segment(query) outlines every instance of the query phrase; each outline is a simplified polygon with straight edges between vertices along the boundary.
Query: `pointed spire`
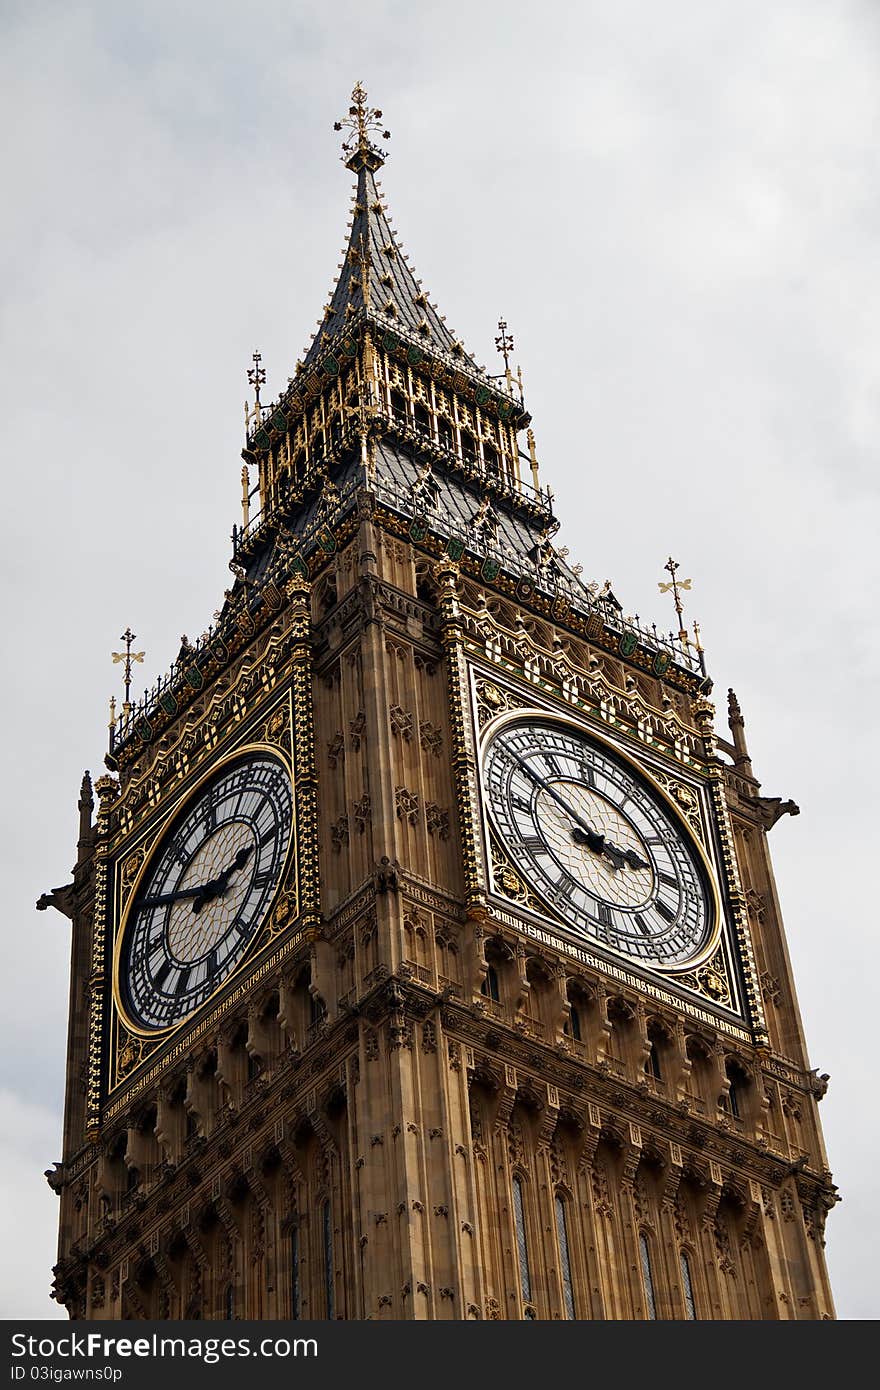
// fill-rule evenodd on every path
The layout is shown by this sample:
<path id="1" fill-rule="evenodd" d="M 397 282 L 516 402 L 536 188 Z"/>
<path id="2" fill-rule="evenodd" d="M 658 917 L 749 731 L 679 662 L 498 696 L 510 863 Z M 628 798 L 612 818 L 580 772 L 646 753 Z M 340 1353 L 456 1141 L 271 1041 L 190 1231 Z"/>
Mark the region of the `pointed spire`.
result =
<path id="1" fill-rule="evenodd" d="M 375 175 L 386 157 L 373 137 L 378 131 L 382 139 L 390 139 L 390 132 L 380 129 L 382 111 L 367 106 L 367 93 L 360 82 L 354 87 L 348 117 L 334 123 L 334 130 L 348 130 L 342 148 L 342 160 L 357 176 L 350 230 L 335 288 L 326 304 L 318 329 L 301 365 L 311 367 L 336 338 L 366 310 L 386 331 L 402 333 L 415 340 L 425 352 L 453 359 L 466 371 L 483 376 L 474 359 L 469 356 L 428 298 L 396 236 Z"/>
<path id="2" fill-rule="evenodd" d="M 728 691 L 728 723 L 736 752 L 736 763 L 747 773 L 751 773 L 751 762 L 746 742 L 744 730 L 744 720 L 738 700 L 734 691 L 731 687 Z"/>

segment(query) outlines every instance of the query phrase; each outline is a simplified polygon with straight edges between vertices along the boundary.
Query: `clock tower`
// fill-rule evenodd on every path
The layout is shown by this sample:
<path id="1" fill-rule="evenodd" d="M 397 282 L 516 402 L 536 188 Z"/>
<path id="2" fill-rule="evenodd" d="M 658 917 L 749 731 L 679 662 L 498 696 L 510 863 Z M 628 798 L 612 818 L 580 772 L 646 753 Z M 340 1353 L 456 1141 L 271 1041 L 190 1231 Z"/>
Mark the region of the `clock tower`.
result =
<path id="1" fill-rule="evenodd" d="M 816 1113 L 826 1083 L 809 1065 L 769 857 L 768 831 L 794 805 L 760 794 L 734 693 L 728 697 L 729 736 L 719 736 L 702 653 L 683 627 L 666 637 L 626 616 L 611 588 L 585 583 L 562 551 L 503 324 L 501 376 L 481 370 L 431 302 L 392 229 L 375 174 L 383 163 L 380 118 L 358 85 L 345 123 L 344 162 L 357 180 L 347 250 L 318 332 L 280 398 L 265 406 L 258 358 L 244 457 L 244 517 L 233 533 L 232 582 L 214 624 L 112 728 L 106 775 L 83 783 L 74 882 L 41 899 L 73 919 L 72 967 L 63 1158 L 47 1176 L 62 1208 L 54 1294 L 75 1318 L 456 1319 L 814 1319 L 834 1316 L 822 1245 L 825 1215 L 836 1200 Z"/>

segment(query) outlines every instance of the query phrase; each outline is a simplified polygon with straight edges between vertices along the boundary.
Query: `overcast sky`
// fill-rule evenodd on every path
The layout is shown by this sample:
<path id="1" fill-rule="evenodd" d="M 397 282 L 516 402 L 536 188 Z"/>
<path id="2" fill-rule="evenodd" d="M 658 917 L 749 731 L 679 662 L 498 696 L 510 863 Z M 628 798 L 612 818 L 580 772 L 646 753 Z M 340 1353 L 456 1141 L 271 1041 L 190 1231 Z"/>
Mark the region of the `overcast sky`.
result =
<path id="1" fill-rule="evenodd" d="M 394 134 L 382 180 L 398 232 L 429 292 L 478 361 L 490 363 L 499 313 L 516 338 L 545 481 L 555 489 L 566 543 L 588 578 L 611 579 L 625 609 L 669 627 L 674 614 L 656 587 L 671 552 L 694 583 L 688 614 L 700 620 L 721 712 L 728 684 L 737 688 L 763 792 L 797 800 L 803 813 L 772 831 L 774 860 L 813 1064 L 833 1077 L 822 1111 L 830 1159 L 845 1202 L 829 1218 L 828 1256 L 841 1317 L 876 1317 L 876 1036 L 879 938 L 875 905 L 877 740 L 867 721 L 878 683 L 878 339 L 880 9 L 854 0 L 601 0 L 443 4 L 193 0 L 4 1 L 0 14 L 0 102 L 3 108 L 2 371 L 6 537 L 0 553 L 5 615 L 3 856 L 6 961 L 1 985 L 0 1316 L 47 1316 L 58 1207 L 41 1174 L 60 1154 L 70 926 L 58 913 L 34 914 L 35 897 L 70 878 L 82 770 L 102 771 L 108 695 L 120 686 L 109 656 L 129 623 L 147 654 L 137 693 L 172 662 L 182 633 L 201 633 L 230 582 L 228 533 L 237 517 L 246 364 L 259 346 L 272 394 L 285 385 L 326 301 L 346 229 L 351 181 L 331 128 L 361 78 Z"/>

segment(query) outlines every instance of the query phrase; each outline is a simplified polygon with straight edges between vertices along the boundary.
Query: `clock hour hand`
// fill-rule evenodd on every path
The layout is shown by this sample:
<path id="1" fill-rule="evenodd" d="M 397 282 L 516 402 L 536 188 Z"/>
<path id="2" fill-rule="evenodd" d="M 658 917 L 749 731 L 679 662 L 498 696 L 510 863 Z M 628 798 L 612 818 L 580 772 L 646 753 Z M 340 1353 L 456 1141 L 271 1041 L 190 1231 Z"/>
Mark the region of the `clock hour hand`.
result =
<path id="1" fill-rule="evenodd" d="M 217 878 L 204 885 L 198 894 L 194 898 L 192 909 L 197 914 L 206 903 L 225 893 L 230 877 L 245 865 L 253 850 L 253 845 L 248 845 L 240 849 L 231 865 L 221 871 Z"/>
<path id="2" fill-rule="evenodd" d="M 625 864 L 634 869 L 646 869 L 651 866 L 632 848 L 623 849 L 612 842 L 601 836 L 588 837 L 576 827 L 572 832 L 572 837 L 576 843 L 585 843 L 597 852 L 604 852 L 610 860 L 614 871 L 621 869 Z M 598 846 L 592 842 L 598 839 L 602 842 Z"/>
<path id="3" fill-rule="evenodd" d="M 201 886 L 181 889 L 169 893 L 141 899 L 139 905 L 143 908 L 168 905 L 184 898 L 196 898 L 204 892 L 205 884 Z"/>

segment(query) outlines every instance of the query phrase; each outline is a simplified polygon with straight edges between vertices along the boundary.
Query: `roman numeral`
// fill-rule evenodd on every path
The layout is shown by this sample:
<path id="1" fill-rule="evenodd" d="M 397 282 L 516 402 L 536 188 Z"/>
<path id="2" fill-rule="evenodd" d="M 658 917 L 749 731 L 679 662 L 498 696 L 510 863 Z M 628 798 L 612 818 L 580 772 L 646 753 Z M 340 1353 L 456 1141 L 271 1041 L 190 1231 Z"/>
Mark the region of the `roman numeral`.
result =
<path id="1" fill-rule="evenodd" d="M 676 888 L 678 887 L 678 882 L 675 876 L 662 872 L 661 871 L 658 875 L 660 881 L 669 887 Z"/>
<path id="2" fill-rule="evenodd" d="M 172 969 L 171 962 L 165 958 L 154 977 L 153 984 L 156 990 L 161 990 Z"/>
<path id="3" fill-rule="evenodd" d="M 668 923 L 674 922 L 676 918 L 676 913 L 663 900 L 658 898 L 655 904 L 656 909 L 660 916 Z"/>
<path id="4" fill-rule="evenodd" d="M 176 996 L 183 996 L 187 991 L 188 983 L 192 971 L 188 968 L 181 971 L 180 975 L 176 983 L 174 992 Z"/>
<path id="5" fill-rule="evenodd" d="M 613 921 L 611 911 L 608 905 L 601 901 L 598 904 L 598 917 L 600 922 L 605 926 L 613 926 Z"/>
<path id="6" fill-rule="evenodd" d="M 256 874 L 253 880 L 253 884 L 257 889 L 262 889 L 268 886 L 272 880 L 273 876 L 271 870 L 266 870 Z"/>
<path id="7" fill-rule="evenodd" d="M 640 930 L 644 935 L 649 936 L 652 934 L 650 926 L 641 915 L 635 914 L 634 919 Z"/>
<path id="8" fill-rule="evenodd" d="M 273 821 L 273 823 L 263 834 L 259 841 L 259 847 L 262 848 L 273 841 L 276 837 L 276 828 Z"/>
<path id="9" fill-rule="evenodd" d="M 549 851 L 543 840 L 538 836 L 525 836 L 522 840 L 522 847 L 532 854 L 540 854 L 547 855 Z"/>

